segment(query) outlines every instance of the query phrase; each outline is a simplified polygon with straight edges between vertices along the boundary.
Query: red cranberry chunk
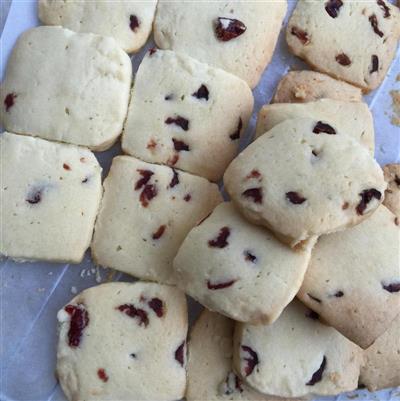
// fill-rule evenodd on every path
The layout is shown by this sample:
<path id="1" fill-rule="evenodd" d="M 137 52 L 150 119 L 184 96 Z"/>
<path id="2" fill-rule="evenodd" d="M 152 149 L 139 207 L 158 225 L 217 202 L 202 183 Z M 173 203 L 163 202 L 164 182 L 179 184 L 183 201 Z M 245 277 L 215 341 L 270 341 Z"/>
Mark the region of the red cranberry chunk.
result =
<path id="1" fill-rule="evenodd" d="M 103 382 L 107 382 L 109 378 L 104 369 L 100 368 L 102 369 L 98 369 L 97 374 L 101 381 L 102 380 Z"/>
<path id="2" fill-rule="evenodd" d="M 241 139 L 240 138 L 240 136 L 243 125 L 242 120 L 240 117 L 239 120 L 237 128 L 235 132 L 230 135 L 230 139 L 233 140 Z"/>
<path id="3" fill-rule="evenodd" d="M 79 347 L 81 339 L 84 329 L 88 326 L 89 322 L 89 315 L 88 313 L 82 304 L 77 305 L 67 305 L 64 309 L 70 316 L 70 325 L 68 333 L 68 343 L 70 347 Z"/>
<path id="4" fill-rule="evenodd" d="M 15 98 L 18 96 L 14 93 L 10 93 L 8 94 L 7 94 L 4 100 L 4 104 L 6 108 L 6 112 L 8 112 L 10 108 L 14 105 L 15 101 Z"/>
<path id="5" fill-rule="evenodd" d="M 382 287 L 387 291 L 391 293 L 395 293 L 400 291 L 400 282 L 396 282 L 398 283 L 392 283 L 385 285 L 386 284 L 382 284 Z"/>
<path id="6" fill-rule="evenodd" d="M 291 34 L 297 37 L 302 43 L 302 44 L 306 45 L 310 43 L 310 39 L 307 32 L 297 27 L 293 26 L 291 29 Z"/>
<path id="7" fill-rule="evenodd" d="M 252 348 L 248 346 L 242 345 L 241 348 L 243 351 L 249 354 L 249 357 L 243 359 L 246 361 L 246 365 L 244 368 L 245 373 L 246 377 L 250 375 L 258 364 L 259 362 L 258 355 Z"/>
<path id="8" fill-rule="evenodd" d="M 304 203 L 307 199 L 302 196 L 297 192 L 290 191 L 292 192 L 286 192 L 286 198 L 293 204 L 299 205 L 300 204 Z"/>
<path id="9" fill-rule="evenodd" d="M 167 164 L 172 166 L 176 165 L 176 164 L 179 160 L 179 156 L 180 155 L 176 154 L 175 153 L 173 157 L 168 159 L 167 162 Z M 175 147 L 175 143 L 174 141 L 174 145 Z"/>
<path id="10" fill-rule="evenodd" d="M 383 37 L 384 35 L 385 34 L 381 31 L 380 30 L 378 26 L 378 22 L 377 18 L 375 14 L 374 14 L 369 17 L 369 21 L 374 31 L 379 37 Z"/>
<path id="11" fill-rule="evenodd" d="M 229 372 L 224 382 L 223 390 L 223 394 L 226 395 L 230 395 L 236 392 L 242 393 L 243 392 L 242 383 L 241 379 L 233 372 Z"/>
<path id="12" fill-rule="evenodd" d="M 391 14 L 390 15 L 390 10 L 388 6 L 385 4 L 384 0 L 377 0 L 377 3 L 382 10 L 384 14 L 384 18 L 389 18 Z"/>
<path id="13" fill-rule="evenodd" d="M 152 171 L 148 170 L 144 170 L 138 169 L 140 170 L 137 170 L 142 177 L 136 182 L 135 186 L 135 190 L 137 190 L 141 188 L 148 183 L 154 173 Z"/>
<path id="14" fill-rule="evenodd" d="M 179 184 L 180 180 L 179 182 L 179 176 L 178 172 L 174 169 L 172 168 L 173 173 L 173 177 L 169 185 L 169 188 L 172 188 Z"/>
<path id="15" fill-rule="evenodd" d="M 150 201 L 156 196 L 158 192 L 156 186 L 151 184 L 146 184 L 140 195 L 140 200 L 142 204 L 143 207 L 147 207 Z"/>
<path id="16" fill-rule="evenodd" d="M 328 134 L 329 135 L 336 135 L 336 132 L 334 128 L 328 124 L 321 121 L 318 121 L 313 130 L 313 133 L 317 134 L 324 133 Z"/>
<path id="17" fill-rule="evenodd" d="M 202 84 L 197 91 L 192 94 L 192 96 L 197 98 L 200 99 L 205 99 L 207 102 L 209 98 L 209 93 L 208 89 L 206 85 Z"/>
<path id="18" fill-rule="evenodd" d="M 42 198 L 42 194 L 43 190 L 42 188 L 33 188 L 29 193 L 27 199 L 26 197 L 26 202 L 28 202 L 30 204 L 36 204 L 40 202 Z"/>
<path id="19" fill-rule="evenodd" d="M 311 386 L 321 381 L 322 379 L 323 373 L 326 366 L 326 361 L 327 363 L 326 357 L 324 356 L 321 364 L 318 370 L 315 372 L 314 373 L 311 378 L 306 384 L 306 385 Z"/>
<path id="20" fill-rule="evenodd" d="M 262 188 L 252 188 L 245 190 L 241 195 L 247 198 L 252 198 L 253 202 L 258 203 L 262 203 L 263 196 L 262 192 Z"/>
<path id="21" fill-rule="evenodd" d="M 322 301 L 318 298 L 309 293 L 307 293 L 308 297 L 312 299 L 314 301 L 318 303 L 322 303 Z"/>
<path id="22" fill-rule="evenodd" d="M 245 260 L 250 262 L 255 263 L 257 262 L 257 257 L 249 251 L 247 250 L 245 251 L 244 252 Z"/>
<path id="23" fill-rule="evenodd" d="M 183 341 L 181 345 L 176 349 L 175 354 L 175 358 L 183 368 L 185 361 L 185 341 Z"/>
<path id="24" fill-rule="evenodd" d="M 148 143 L 146 147 L 148 149 L 152 150 L 156 148 L 157 146 L 157 144 L 155 140 L 151 139 Z"/>
<path id="25" fill-rule="evenodd" d="M 379 59 L 377 55 L 372 55 L 371 58 L 371 65 L 370 74 L 371 74 L 378 71 L 379 69 Z"/>
<path id="26" fill-rule="evenodd" d="M 359 195 L 362 198 L 356 208 L 357 214 L 359 215 L 363 215 L 363 214 L 366 209 L 369 202 L 374 198 L 378 200 L 380 200 L 382 195 L 381 192 L 373 188 L 369 189 L 367 189 L 361 192 Z"/>
<path id="27" fill-rule="evenodd" d="M 136 15 L 130 15 L 130 28 L 134 33 L 138 29 L 140 24 L 138 19 Z"/>
<path id="28" fill-rule="evenodd" d="M 338 16 L 339 10 L 343 5 L 343 2 L 340 0 L 329 0 L 329 1 L 325 3 L 325 9 L 328 14 L 333 18 L 335 18 Z"/>
<path id="29" fill-rule="evenodd" d="M 149 56 L 152 56 L 157 50 L 157 48 L 155 47 L 153 47 L 149 49 Z"/>
<path id="30" fill-rule="evenodd" d="M 225 227 L 227 226 L 221 228 L 219 232 L 217 237 L 213 239 L 208 241 L 208 245 L 211 247 L 223 248 L 227 246 L 228 244 L 227 240 L 230 235 L 230 231 L 229 227 Z"/>
<path id="31" fill-rule="evenodd" d="M 189 151 L 190 149 L 188 145 L 183 141 L 172 138 L 173 144 L 174 144 L 174 148 L 177 152 L 184 151 Z"/>
<path id="32" fill-rule="evenodd" d="M 351 60 L 350 59 L 346 54 L 342 53 L 340 54 L 338 54 L 335 58 L 338 63 L 343 66 L 349 66 L 351 64 Z"/>
<path id="33" fill-rule="evenodd" d="M 147 312 L 142 309 L 137 308 L 132 304 L 124 304 L 119 306 L 115 309 L 117 309 L 121 312 L 132 318 L 137 318 L 139 326 L 143 325 L 145 328 L 149 323 L 149 321 Z"/>
<path id="34" fill-rule="evenodd" d="M 68 171 L 72 170 L 71 169 L 71 168 L 68 164 L 64 163 L 63 166 L 64 169 Z"/>
<path id="35" fill-rule="evenodd" d="M 168 117 L 165 121 L 166 124 L 169 125 L 173 124 L 178 126 L 184 130 L 184 131 L 188 131 L 189 127 L 189 122 L 186 118 L 179 116 L 178 116 L 174 118 L 172 117 Z"/>
<path id="36" fill-rule="evenodd" d="M 246 178 L 249 179 L 254 178 L 256 179 L 261 177 L 261 175 L 259 171 L 255 169 L 253 169 L 247 176 Z"/>
<path id="37" fill-rule="evenodd" d="M 153 240 L 157 240 L 161 238 L 165 231 L 166 227 L 166 225 L 161 225 L 157 230 L 156 232 L 152 234 L 152 238 Z"/>
<path id="38" fill-rule="evenodd" d="M 227 288 L 233 285 L 237 280 L 233 280 L 225 282 L 216 283 L 212 283 L 209 279 L 207 282 L 207 288 L 210 290 L 218 290 L 222 289 Z"/>
<path id="39" fill-rule="evenodd" d="M 247 29 L 244 23 L 239 20 L 235 19 L 228 18 L 222 17 L 218 17 L 216 21 L 215 28 L 215 33 L 217 38 L 221 41 L 229 41 L 243 34 Z"/>
<path id="40" fill-rule="evenodd" d="M 186 194 L 183 199 L 187 202 L 189 202 L 191 199 L 191 195 L 190 194 Z"/>
<path id="41" fill-rule="evenodd" d="M 164 314 L 164 305 L 162 300 L 158 298 L 152 298 L 148 303 L 149 307 L 154 311 L 159 318 L 161 318 Z"/>

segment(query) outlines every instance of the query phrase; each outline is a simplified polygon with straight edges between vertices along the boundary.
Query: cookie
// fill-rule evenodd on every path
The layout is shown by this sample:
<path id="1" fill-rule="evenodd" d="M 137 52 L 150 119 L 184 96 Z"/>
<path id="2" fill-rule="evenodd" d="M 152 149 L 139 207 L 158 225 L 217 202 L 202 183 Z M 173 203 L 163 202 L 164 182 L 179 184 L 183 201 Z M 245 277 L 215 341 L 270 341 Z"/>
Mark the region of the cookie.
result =
<path id="1" fill-rule="evenodd" d="M 172 262 L 182 242 L 191 229 L 200 221 L 207 216 L 222 199 L 217 186 L 200 177 L 177 171 L 169 167 L 150 164 L 127 156 L 119 156 L 114 158 L 109 174 L 104 183 L 104 193 L 92 243 L 92 256 L 97 264 L 113 268 L 143 279 L 170 283 L 172 271 Z"/>
<path id="2" fill-rule="evenodd" d="M 322 234 L 336 231 L 356 225 L 369 216 L 381 203 L 386 186 L 381 169 L 365 148 L 353 138 L 327 123 L 309 118 L 297 118 L 282 122 L 260 137 L 244 150 L 230 165 L 224 175 L 225 188 L 241 212 L 253 223 L 263 225 L 272 230 L 279 239 L 293 247 L 302 245 L 305 240 Z"/>
<path id="3" fill-rule="evenodd" d="M 207 219 L 189 233 L 179 250 L 174 260 L 174 269 L 178 286 L 186 293 L 208 308 L 238 321 L 257 323 L 271 323 L 277 319 L 283 310 L 295 296 L 301 285 L 310 258 L 311 246 L 305 251 L 296 252 L 280 242 L 265 228 L 253 225 L 245 220 L 229 201 L 219 205 Z"/>
<path id="4" fill-rule="evenodd" d="M 291 399 L 289 400 L 261 394 L 252 389 L 243 382 L 232 370 L 232 348 L 234 325 L 233 321 L 219 314 L 204 309 L 191 330 L 188 348 L 187 381 L 186 401 L 222 401 L 226 400 L 237 401 L 300 401 L 300 399 Z"/>
<path id="5" fill-rule="evenodd" d="M 257 121 L 256 134 L 256 138 L 268 131 L 276 125 L 288 119 L 306 117 L 324 121 L 329 123 L 340 131 L 352 136 L 369 150 L 372 156 L 374 153 L 374 126 L 372 114 L 368 108 L 367 104 L 359 102 L 346 102 L 328 99 L 322 99 L 317 101 L 301 104 L 292 104 L 288 103 L 264 105 L 259 112 Z"/>
<path id="6" fill-rule="evenodd" d="M 348 102 L 362 102 L 362 93 L 360 89 L 345 82 L 337 80 L 325 74 L 313 71 L 303 71 L 291 71 L 282 78 L 277 87 L 272 103 L 304 103 L 314 101 L 325 98 Z"/>
<path id="7" fill-rule="evenodd" d="M 71 300 L 57 315 L 59 326 L 59 338 L 57 356 L 57 375 L 64 393 L 69 401 L 78 400 L 112 400 L 131 401 L 176 400 L 183 397 L 186 385 L 186 339 L 188 326 L 186 300 L 184 294 L 173 287 L 141 282 L 131 283 L 114 282 L 101 285 L 87 289 Z"/>
<path id="8" fill-rule="evenodd" d="M 391 324 L 388 330 L 381 336 L 364 352 L 364 365 L 361 367 L 360 382 L 371 391 L 375 391 L 379 389 L 400 386 L 400 313 L 395 320 Z"/>
<path id="9" fill-rule="evenodd" d="M 313 394 L 326 395 L 332 395 L 357 388 L 360 366 L 362 359 L 361 349 L 344 337 L 334 329 L 321 323 L 316 315 L 309 310 L 298 301 L 294 301 L 284 311 L 278 320 L 271 325 L 253 325 L 238 323 L 235 330 L 234 341 L 234 367 L 239 372 L 246 383 L 261 392 L 286 397 L 296 397 Z"/>
<path id="10" fill-rule="evenodd" d="M 388 183 L 388 187 L 385 193 L 385 197 L 383 203 L 386 207 L 390 210 L 400 219 L 400 164 L 396 164 L 388 164 L 383 168 L 385 181 Z"/>
<path id="11" fill-rule="evenodd" d="M 128 106 L 131 78 L 131 62 L 127 54 L 119 47 L 113 39 L 91 34 L 80 34 L 58 27 L 37 27 L 23 33 L 18 40 L 9 59 L 5 78 L 0 87 L 0 109 L 1 123 L 8 131 L 26 135 L 38 136 L 45 139 L 87 146 L 93 150 L 99 151 L 109 148 L 121 133 Z"/>
<path id="12" fill-rule="evenodd" d="M 131 101 L 123 135 L 122 146 L 125 152 L 148 162 L 166 164 L 207 178 L 212 181 L 218 181 L 222 176 L 227 166 L 237 153 L 241 135 L 245 129 L 253 109 L 253 97 L 250 89 L 244 81 L 224 71 L 210 67 L 187 56 L 169 51 L 151 50 L 143 60 L 136 76 Z"/>
<path id="13" fill-rule="evenodd" d="M 287 8 L 287 0 L 274 0 L 268 3 L 238 1 L 216 2 L 195 2 L 185 3 L 166 0 L 159 0 L 154 25 L 154 38 L 158 47 L 184 53 L 200 61 L 229 72 L 243 79 L 253 88 L 257 85 L 265 68 L 270 62 Z"/>
<path id="14" fill-rule="evenodd" d="M 400 312 L 400 272 L 399 267 L 400 245 L 400 237 L 399 228 L 395 222 L 395 216 L 385 207 L 381 205 L 371 217 L 357 226 L 347 230 L 321 237 L 314 249 L 304 281 L 298 296 L 303 302 L 318 313 L 330 324 L 351 340 L 363 348 L 367 348 L 382 334 L 386 331 L 392 321 Z"/>
<path id="15" fill-rule="evenodd" d="M 39 0 L 38 5 L 38 10 L 39 18 L 44 25 L 60 25 L 76 32 L 93 33 L 105 36 L 113 37 L 121 48 L 128 52 L 138 52 L 146 42 L 151 32 L 156 5 L 156 1 L 152 0 L 128 2 L 98 1 L 84 1 L 78 2 L 74 0 Z"/>
<path id="16" fill-rule="evenodd" d="M 92 152 L 84 148 L 75 146 L 50 142 L 41 139 L 11 134 L 6 132 L 0 135 L 0 148 L 1 152 L 0 167 L 2 181 L 1 186 L 1 219 L 0 230 L 3 234 L 0 243 L 0 254 L 19 261 L 30 260 L 41 260 L 59 262 L 80 263 L 90 243 L 93 229 L 102 193 L 101 182 L 101 168 Z"/>
<path id="17" fill-rule="evenodd" d="M 286 39 L 290 50 L 296 55 L 302 58 L 315 69 L 357 86 L 367 92 L 379 86 L 385 77 L 389 67 L 395 55 L 398 40 L 400 36 L 400 13 L 398 8 L 384 0 L 366 2 L 333 0 L 323 1 L 315 1 L 299 0 L 287 26 Z"/>

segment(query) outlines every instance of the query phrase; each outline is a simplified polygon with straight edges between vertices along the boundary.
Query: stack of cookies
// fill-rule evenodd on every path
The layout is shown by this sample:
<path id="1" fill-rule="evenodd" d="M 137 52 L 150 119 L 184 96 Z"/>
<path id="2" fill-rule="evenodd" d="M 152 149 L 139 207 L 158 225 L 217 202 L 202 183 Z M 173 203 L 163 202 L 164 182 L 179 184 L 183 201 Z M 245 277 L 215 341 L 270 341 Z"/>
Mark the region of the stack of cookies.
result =
<path id="1" fill-rule="evenodd" d="M 271 103 L 258 110 L 253 143 L 236 155 L 253 112 L 253 91 L 271 59 L 286 11 L 286 1 L 258 2 L 171 2 L 164 0 L 115 3 L 105 1 L 39 0 L 39 18 L 45 25 L 23 33 L 13 50 L 0 91 L 2 124 L 8 132 L 1 134 L 2 208 L 0 254 L 14 259 L 80 263 L 89 245 L 94 263 L 129 274 L 142 281 L 106 283 L 83 291 L 59 311 L 58 378 L 68 400 L 201 400 L 296 401 L 353 390 L 362 384 L 371 390 L 400 385 L 400 164 L 391 164 L 382 169 L 374 159 L 374 119 L 361 95 L 380 86 L 393 59 L 400 34 L 400 10 L 384 0 L 366 3 L 349 0 L 299 1 L 286 27 L 286 39 L 292 53 L 304 59 L 315 71 L 291 71 L 281 79 Z M 116 156 L 102 185 L 102 168 L 93 152 L 108 150 L 120 137 L 123 154 Z M 130 53 L 138 52 L 145 44 L 153 28 L 157 47 L 146 52 L 133 81 Z M 188 337 L 188 312 L 186 294 L 205 307 Z M 224 200 L 218 185 L 222 184 L 227 195 Z"/>

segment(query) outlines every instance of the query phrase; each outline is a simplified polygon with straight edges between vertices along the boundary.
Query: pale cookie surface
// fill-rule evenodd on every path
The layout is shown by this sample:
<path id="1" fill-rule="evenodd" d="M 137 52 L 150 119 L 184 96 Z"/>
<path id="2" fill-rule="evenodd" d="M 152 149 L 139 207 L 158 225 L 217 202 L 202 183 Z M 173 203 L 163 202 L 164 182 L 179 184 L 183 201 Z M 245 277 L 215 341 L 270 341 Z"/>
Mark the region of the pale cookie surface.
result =
<path id="1" fill-rule="evenodd" d="M 388 183 L 388 187 L 385 193 L 385 198 L 383 204 L 390 210 L 400 219 L 400 164 L 393 164 L 395 163 L 386 165 L 383 169 L 385 181 Z"/>
<path id="2" fill-rule="evenodd" d="M 154 25 L 154 38 L 157 45 L 163 49 L 169 49 L 188 54 L 196 59 L 234 74 L 246 81 L 252 89 L 260 80 L 261 75 L 271 59 L 287 8 L 287 0 L 274 0 L 268 3 L 262 2 L 237 1 L 217 2 L 171 2 L 167 0 L 159 0 Z"/>
<path id="3" fill-rule="evenodd" d="M 92 247 L 92 255 L 98 264 L 116 269 L 144 279 L 165 282 L 171 281 L 173 259 L 185 237 L 192 228 L 211 212 L 221 199 L 217 186 L 202 178 L 178 171 L 166 166 L 152 165 L 127 156 L 119 156 L 114 159 L 108 176 L 104 182 L 104 194 L 96 224 Z"/>
<path id="4" fill-rule="evenodd" d="M 375 210 L 383 199 L 383 194 L 386 186 L 381 169 L 365 148 L 359 144 L 356 140 L 326 123 L 308 118 L 287 120 L 277 125 L 246 148 L 229 166 L 224 176 L 225 188 L 242 213 L 253 223 L 263 225 L 270 229 L 283 241 L 293 247 L 314 236 L 343 229 L 358 224 Z"/>
<path id="5" fill-rule="evenodd" d="M 237 322 L 234 339 L 234 367 L 241 375 L 246 383 L 263 393 L 286 397 L 296 397 L 312 394 L 331 395 L 357 388 L 359 374 L 362 357 L 361 349 L 344 337 L 334 329 L 321 323 L 316 315 L 309 310 L 298 301 L 294 301 L 284 311 L 278 320 L 271 325 L 251 325 Z"/>
<path id="6" fill-rule="evenodd" d="M 360 87 L 365 91 L 375 89 L 382 82 L 395 55 L 397 44 L 400 34 L 400 14 L 399 9 L 385 0 L 369 1 L 365 2 L 356 0 L 344 1 L 339 0 L 317 1 L 299 0 L 287 26 L 286 37 L 290 50 L 296 55 L 302 58 L 317 70 Z"/>
<path id="7" fill-rule="evenodd" d="M 288 119 L 306 117 L 324 121 L 329 123 L 340 131 L 346 133 L 354 138 L 368 149 L 373 156 L 374 152 L 374 127 L 372 114 L 369 109 L 367 104 L 359 102 L 347 102 L 328 99 L 323 99 L 303 104 L 283 103 L 266 105 L 262 107 L 258 114 L 256 130 L 256 138 L 268 131 L 276 125 Z"/>
<path id="8" fill-rule="evenodd" d="M 234 321 L 223 316 L 205 309 L 201 314 L 192 329 L 188 346 L 187 382 L 186 401 L 299 401 L 301 400 L 291 398 L 290 400 L 261 394 L 252 389 L 244 383 L 232 370 L 232 365 Z"/>
<path id="9" fill-rule="evenodd" d="M 357 226 L 347 230 L 321 237 L 314 249 L 304 281 L 298 297 L 311 308 L 317 312 L 330 324 L 351 340 L 365 349 L 388 328 L 391 322 L 400 312 L 400 272 L 399 268 L 400 248 L 400 227 L 396 225 L 394 215 L 384 206 L 380 206 L 372 216 Z"/>
<path id="10" fill-rule="evenodd" d="M 91 34 L 78 34 L 63 28 L 42 26 L 24 32 L 18 40 L 9 59 L 5 79 L 0 86 L 0 114 L 2 124 L 8 131 L 27 135 L 38 136 L 45 139 L 87 146 L 93 150 L 105 150 L 113 144 L 121 133 L 128 106 L 131 78 L 131 62 L 127 54 L 119 47 L 113 39 Z"/>
<path id="11" fill-rule="evenodd" d="M 125 152 L 148 162 L 166 164 L 218 182 L 227 166 L 237 153 L 241 135 L 244 131 L 253 109 L 253 97 L 250 89 L 244 81 L 226 72 L 199 62 L 187 56 L 170 51 L 164 51 L 152 49 L 143 60 L 136 76 L 123 136 L 122 145 Z"/>
<path id="12" fill-rule="evenodd" d="M 2 180 L 1 189 L 1 223 L 0 230 L 3 234 L 0 244 L 0 254 L 19 260 L 44 260 L 49 261 L 79 263 L 90 243 L 96 216 L 102 194 L 101 181 L 101 168 L 92 152 L 82 147 L 49 142 L 41 139 L 5 133 L 0 136 L 0 148 L 1 152 L 0 167 Z"/>
<path id="13" fill-rule="evenodd" d="M 271 103 L 303 103 L 318 100 L 322 98 L 326 98 L 351 102 L 362 102 L 362 93 L 360 89 L 345 82 L 337 80 L 325 74 L 313 71 L 291 71 L 282 78 L 278 85 L 277 89 Z"/>
<path id="14" fill-rule="evenodd" d="M 360 382 L 364 385 L 371 391 L 375 391 L 379 389 L 400 386 L 400 313 L 395 320 L 391 324 L 388 330 L 381 336 L 368 349 L 364 351 L 364 364 L 361 368 Z"/>
<path id="15" fill-rule="evenodd" d="M 156 6 L 156 0 L 136 1 L 127 2 L 103 1 L 49 0 L 39 0 L 38 5 L 39 18 L 44 25 L 60 25 L 76 32 L 93 33 L 105 36 L 113 37 L 121 48 L 128 52 L 137 52 L 146 42 L 150 34 Z"/>
<path id="16" fill-rule="evenodd" d="M 87 289 L 78 295 L 57 314 L 59 325 L 59 338 L 57 356 L 57 375 L 63 390 L 69 401 L 115 400 L 126 401 L 172 401 L 183 397 L 186 385 L 186 339 L 188 326 L 186 298 L 183 293 L 173 287 L 149 283 L 108 283 Z"/>
<path id="17" fill-rule="evenodd" d="M 229 201 L 219 205 L 207 219 L 189 233 L 174 260 L 174 269 L 178 286 L 188 294 L 208 308 L 239 321 L 257 323 L 270 323 L 276 320 L 282 311 L 294 298 L 300 287 L 310 258 L 311 246 L 306 250 L 296 252 L 280 242 L 265 228 L 253 225 L 245 220 Z"/>

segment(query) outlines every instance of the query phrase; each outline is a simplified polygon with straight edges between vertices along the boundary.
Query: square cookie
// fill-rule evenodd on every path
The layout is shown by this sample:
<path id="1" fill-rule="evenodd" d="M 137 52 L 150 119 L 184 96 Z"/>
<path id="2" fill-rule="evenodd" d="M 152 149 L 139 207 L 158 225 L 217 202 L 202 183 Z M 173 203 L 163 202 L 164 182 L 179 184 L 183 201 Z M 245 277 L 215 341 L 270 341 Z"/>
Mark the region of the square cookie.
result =
<path id="1" fill-rule="evenodd" d="M 381 84 L 395 55 L 397 44 L 400 34 L 400 13 L 399 9 L 385 0 L 367 1 L 350 0 L 350 1 L 335 0 L 321 1 L 299 0 L 287 26 L 286 37 L 290 50 L 296 55 L 302 58 L 315 69 L 360 87 L 366 92 L 376 88 Z"/>
<path id="2" fill-rule="evenodd" d="M 128 156 L 119 156 L 114 159 L 108 176 L 104 182 L 104 194 L 98 218 L 97 218 L 92 246 L 92 256 L 98 264 L 116 269 L 144 279 L 161 282 L 172 282 L 172 263 L 179 247 L 190 230 L 200 221 L 209 214 L 222 199 L 217 186 L 200 177 L 177 171 L 169 167 L 146 163 Z"/>
<path id="3" fill-rule="evenodd" d="M 121 133 L 128 106 L 131 78 L 131 62 L 128 56 L 116 43 L 113 39 L 92 34 L 80 34 L 58 27 L 38 27 L 24 32 L 18 40 L 9 59 L 5 79 L 0 86 L 0 111 L 1 121 L 6 130 L 20 134 L 36 136 L 46 139 L 86 146 L 97 151 L 104 150 L 110 147 Z"/>
<path id="4" fill-rule="evenodd" d="M 169 49 L 188 54 L 200 61 L 225 70 L 238 76 L 247 82 L 252 89 L 257 85 L 264 70 L 271 60 L 287 7 L 287 0 L 273 0 L 269 2 L 232 1 L 220 2 L 173 2 L 166 0 L 159 0 L 154 25 L 154 38 L 157 45 L 163 49 Z"/>
<path id="5" fill-rule="evenodd" d="M 124 2 L 105 0 L 100 1 L 52 0 L 39 0 L 38 5 L 38 10 L 39 18 L 44 25 L 60 25 L 76 32 L 91 33 L 113 37 L 121 48 L 128 52 L 138 52 L 147 40 L 151 32 L 157 0 L 135 1 L 124 1 Z"/>
<path id="6" fill-rule="evenodd" d="M 170 51 L 164 51 L 152 49 L 143 60 L 136 75 L 127 119 L 122 140 L 122 146 L 125 152 L 145 161 L 170 165 L 197 175 L 203 176 L 212 181 L 219 180 L 229 163 L 235 156 L 238 150 L 240 136 L 244 131 L 253 110 L 253 97 L 250 89 L 244 81 L 231 74 L 199 62 L 187 56 Z"/>
<path id="7" fill-rule="evenodd" d="M 60 262 L 80 263 L 90 243 L 96 216 L 102 194 L 101 181 L 101 169 L 94 155 L 86 148 L 50 142 L 37 138 L 6 133 L 0 135 L 0 148 L 1 152 L 0 167 L 2 173 L 1 194 L 1 225 L 0 230 L 3 234 L 0 244 L 0 254 L 18 260 L 42 260 Z"/>
<path id="8" fill-rule="evenodd" d="M 116 401 L 173 401 L 183 398 L 186 385 L 186 339 L 188 326 L 186 298 L 184 294 L 174 287 L 142 282 L 130 283 L 115 282 L 100 285 L 85 290 L 70 301 L 57 315 L 59 326 L 59 338 L 57 354 L 57 374 L 62 388 L 69 401 Z"/>
<path id="9" fill-rule="evenodd" d="M 256 134 L 256 138 L 268 131 L 276 125 L 290 118 L 303 118 L 307 117 L 328 122 L 342 132 L 351 136 L 367 148 L 373 157 L 374 154 L 375 138 L 373 116 L 366 103 L 356 102 L 341 101 L 329 99 L 322 99 L 317 101 L 300 104 L 286 103 L 268 104 L 263 106 L 259 112 L 257 119 Z"/>

